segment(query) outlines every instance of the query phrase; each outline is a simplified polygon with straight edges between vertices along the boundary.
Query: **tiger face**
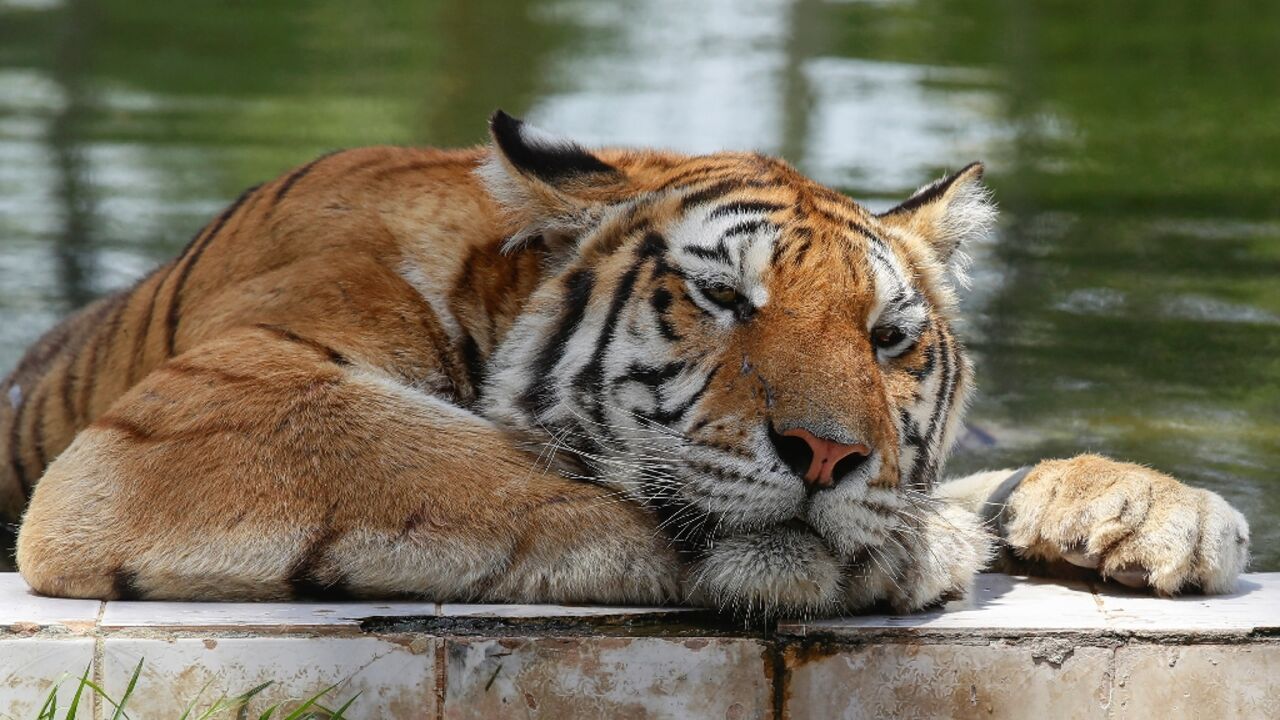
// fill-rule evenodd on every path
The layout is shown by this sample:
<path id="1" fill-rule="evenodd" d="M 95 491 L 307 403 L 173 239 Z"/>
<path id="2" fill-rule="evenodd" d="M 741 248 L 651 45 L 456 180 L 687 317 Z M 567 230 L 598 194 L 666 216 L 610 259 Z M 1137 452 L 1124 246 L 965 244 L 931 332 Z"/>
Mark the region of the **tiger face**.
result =
<path id="1" fill-rule="evenodd" d="M 609 151 L 593 154 L 498 115 L 493 126 L 499 150 L 483 172 L 491 191 L 511 212 L 516 244 L 535 238 L 547 253 L 547 278 L 492 359 L 484 406 L 487 416 L 534 437 L 548 456 L 568 460 L 569 473 L 615 488 L 619 495 L 654 508 L 675 545 L 695 558 L 742 546 L 732 562 L 772 564 L 820 587 L 800 605 L 830 607 L 848 581 L 848 568 L 885 558 L 882 549 L 902 546 L 930 510 L 927 497 L 952 443 L 971 386 L 969 362 L 950 328 L 961 243 L 988 230 L 994 216 L 976 164 L 925 188 L 897 207 L 879 216 L 770 157 L 729 153 L 700 157 Z"/>

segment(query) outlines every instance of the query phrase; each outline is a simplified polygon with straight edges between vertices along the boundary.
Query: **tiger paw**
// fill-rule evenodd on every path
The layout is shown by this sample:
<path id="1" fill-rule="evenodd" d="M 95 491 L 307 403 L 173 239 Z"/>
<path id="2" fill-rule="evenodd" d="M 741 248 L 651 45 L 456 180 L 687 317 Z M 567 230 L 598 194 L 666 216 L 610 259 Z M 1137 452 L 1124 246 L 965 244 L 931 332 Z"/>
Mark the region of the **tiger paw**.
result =
<path id="1" fill-rule="evenodd" d="M 1149 587 L 1166 596 L 1193 589 L 1211 593 L 1230 592 L 1248 560 L 1249 530 L 1245 518 L 1216 493 L 1188 486 L 1168 476 L 1144 467 L 1086 454 L 1069 460 L 1046 461 L 1034 466 L 1011 495 L 1005 511 L 1004 538 L 1016 555 L 1033 560 L 1064 560 L 1075 565 L 1096 570 L 1103 576 L 1133 587 Z"/>
<path id="2" fill-rule="evenodd" d="M 783 525 L 751 533 L 718 539 L 691 571 L 687 600 L 696 605 L 705 605 L 749 619 L 776 617 L 782 615 L 815 616 L 831 615 L 840 608 L 841 565 L 816 536 Z"/>

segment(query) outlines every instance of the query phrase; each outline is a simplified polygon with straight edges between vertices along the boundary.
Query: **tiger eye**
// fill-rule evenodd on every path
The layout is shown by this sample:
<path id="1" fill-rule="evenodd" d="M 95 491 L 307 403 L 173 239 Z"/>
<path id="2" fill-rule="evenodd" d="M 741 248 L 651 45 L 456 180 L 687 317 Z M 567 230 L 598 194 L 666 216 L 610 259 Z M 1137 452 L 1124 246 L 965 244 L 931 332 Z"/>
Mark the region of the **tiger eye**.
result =
<path id="1" fill-rule="evenodd" d="M 740 300 L 740 296 L 736 289 L 725 285 L 713 285 L 713 286 L 702 288 L 703 294 L 714 303 L 720 306 L 731 309 L 738 305 Z"/>
<path id="2" fill-rule="evenodd" d="M 900 328 L 889 326 L 881 326 L 873 329 L 871 333 L 871 339 L 874 346 L 881 349 L 890 348 L 895 346 L 902 342 L 905 338 L 905 334 Z"/>

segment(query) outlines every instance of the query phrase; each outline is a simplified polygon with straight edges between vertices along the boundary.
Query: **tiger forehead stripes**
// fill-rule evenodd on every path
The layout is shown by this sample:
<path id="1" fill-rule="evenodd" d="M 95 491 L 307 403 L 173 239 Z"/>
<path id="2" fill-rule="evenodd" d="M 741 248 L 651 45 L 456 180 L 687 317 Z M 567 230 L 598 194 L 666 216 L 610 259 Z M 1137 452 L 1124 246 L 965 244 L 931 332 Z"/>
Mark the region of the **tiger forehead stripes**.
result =
<path id="1" fill-rule="evenodd" d="M 743 615 L 832 614 L 884 602 L 909 611 L 961 592 L 991 556 L 994 540 L 981 514 L 994 497 L 1006 541 L 1029 557 L 1082 563 L 1172 592 L 1185 586 L 1227 589 L 1247 557 L 1247 526 L 1221 499 L 1146 470 L 1094 457 L 979 475 L 935 487 L 969 394 L 971 370 L 950 325 L 966 244 L 990 230 L 994 212 L 975 164 L 924 188 L 892 210 L 877 215 L 774 159 L 744 152 L 692 157 L 655 150 L 587 150 L 498 112 L 491 121 L 492 146 L 458 151 L 370 148 L 330 154 L 247 192 L 195 237 L 183 252 L 130 289 L 83 310 L 40 340 L 0 390 L 0 512 L 14 516 L 27 504 L 16 551 L 20 571 L 39 593 L 96 598 L 244 599 L 413 595 L 438 601 L 696 603 Z"/>

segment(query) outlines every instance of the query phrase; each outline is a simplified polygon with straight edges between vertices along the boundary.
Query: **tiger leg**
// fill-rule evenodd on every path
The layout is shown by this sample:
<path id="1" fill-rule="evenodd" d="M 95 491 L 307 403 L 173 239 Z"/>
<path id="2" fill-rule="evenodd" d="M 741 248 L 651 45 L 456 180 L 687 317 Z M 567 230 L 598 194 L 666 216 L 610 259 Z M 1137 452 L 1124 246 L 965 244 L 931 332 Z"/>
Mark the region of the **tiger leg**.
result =
<path id="1" fill-rule="evenodd" d="M 174 358 L 150 374 L 75 439 L 37 486 L 18 539 L 18 567 L 31 586 L 43 594 L 92 598 L 277 599 L 339 592 L 362 597 L 409 595 L 441 600 L 657 603 L 676 599 L 680 568 L 645 511 L 611 497 L 605 490 L 548 473 L 495 426 L 468 411 L 350 363 L 328 347 L 279 329 L 258 328 L 239 331 Z"/>
<path id="2" fill-rule="evenodd" d="M 1016 570 L 1071 577 L 1081 567 L 1133 586 L 1148 586 L 1165 595 L 1191 589 L 1213 593 L 1230 592 L 1248 560 L 1249 532 L 1246 519 L 1215 492 L 1188 486 L 1165 474 L 1141 466 L 1094 455 L 1082 455 L 1070 459 L 1045 461 L 1019 471 L 1007 470 L 981 473 L 949 482 L 938 488 L 937 497 L 983 515 L 1012 553 L 1004 561 Z"/>

